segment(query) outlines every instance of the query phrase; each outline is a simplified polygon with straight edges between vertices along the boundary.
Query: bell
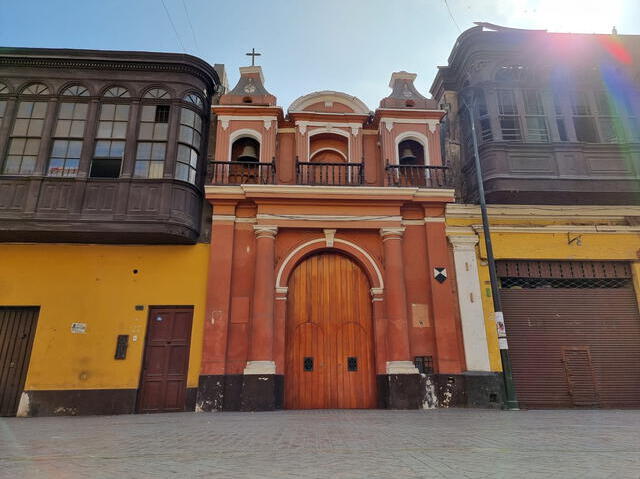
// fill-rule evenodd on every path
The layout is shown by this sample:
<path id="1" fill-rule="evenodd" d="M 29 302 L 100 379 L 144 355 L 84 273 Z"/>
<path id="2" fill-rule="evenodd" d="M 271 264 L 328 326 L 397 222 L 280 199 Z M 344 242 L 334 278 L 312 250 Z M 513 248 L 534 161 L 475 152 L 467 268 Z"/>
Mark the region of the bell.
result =
<path id="1" fill-rule="evenodd" d="M 253 145 L 245 145 L 241 153 L 238 158 L 238 161 L 249 161 L 254 162 L 258 161 L 258 159 L 256 149 Z"/>
<path id="2" fill-rule="evenodd" d="M 412 162 L 416 160 L 416 157 L 410 148 L 406 147 L 403 151 L 400 156 L 400 162 Z"/>

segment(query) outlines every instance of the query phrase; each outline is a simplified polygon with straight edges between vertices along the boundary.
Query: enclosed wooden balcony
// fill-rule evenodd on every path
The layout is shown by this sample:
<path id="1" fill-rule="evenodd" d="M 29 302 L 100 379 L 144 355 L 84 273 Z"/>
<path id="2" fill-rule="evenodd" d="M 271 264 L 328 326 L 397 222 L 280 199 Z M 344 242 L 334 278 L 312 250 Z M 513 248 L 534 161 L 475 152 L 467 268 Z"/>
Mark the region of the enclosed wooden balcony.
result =
<path id="1" fill-rule="evenodd" d="M 198 239 L 201 217 L 201 192 L 194 185 L 174 179 L 74 178 L 31 176 L 0 176 L 0 241 L 44 241 L 112 243 L 193 243 Z"/>

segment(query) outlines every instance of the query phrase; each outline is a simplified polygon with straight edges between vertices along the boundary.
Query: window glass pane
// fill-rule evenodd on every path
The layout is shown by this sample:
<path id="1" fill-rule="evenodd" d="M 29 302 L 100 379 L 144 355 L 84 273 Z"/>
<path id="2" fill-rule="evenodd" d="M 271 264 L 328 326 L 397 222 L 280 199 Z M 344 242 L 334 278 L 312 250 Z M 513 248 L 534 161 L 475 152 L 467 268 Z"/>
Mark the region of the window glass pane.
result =
<path id="1" fill-rule="evenodd" d="M 188 165 L 181 163 L 176 163 L 176 170 L 175 177 L 180 180 L 187 181 L 189 180 L 189 169 L 190 169 Z"/>
<path id="2" fill-rule="evenodd" d="M 18 174 L 20 170 L 21 157 L 17 156 L 8 156 L 4 168 L 4 172 L 7 174 Z"/>
<path id="3" fill-rule="evenodd" d="M 198 157 L 197 153 L 193 150 L 191 150 L 190 163 L 193 168 L 196 168 L 197 164 Z"/>
<path id="4" fill-rule="evenodd" d="M 153 123 L 141 123 L 140 126 L 139 135 L 139 139 L 153 139 Z"/>
<path id="5" fill-rule="evenodd" d="M 80 158 L 82 146 L 82 141 L 70 141 L 67 156 L 69 158 Z"/>
<path id="6" fill-rule="evenodd" d="M 66 156 L 67 149 L 68 143 L 66 140 L 55 140 L 52 149 L 52 154 L 51 152 L 52 157 L 56 157 L 61 158 Z"/>
<path id="7" fill-rule="evenodd" d="M 106 157 L 109 155 L 110 145 L 111 141 L 98 141 L 96 142 L 95 151 L 95 156 L 98 157 Z"/>
<path id="8" fill-rule="evenodd" d="M 192 144 L 193 139 L 193 135 L 192 134 L 193 130 L 190 127 L 182 125 L 181 126 L 180 128 L 179 141 L 189 144 Z"/>
<path id="9" fill-rule="evenodd" d="M 97 137 L 100 138 L 107 138 L 111 137 L 112 127 L 112 122 L 108 121 L 100 121 L 98 127 Z"/>
<path id="10" fill-rule="evenodd" d="M 573 117 L 577 140 L 582 142 L 597 143 L 598 139 L 594 121 L 592 117 Z"/>
<path id="11" fill-rule="evenodd" d="M 157 140 L 165 140 L 167 139 L 168 129 L 168 124 L 166 123 L 156 123 L 154 127 L 154 133 L 153 138 Z"/>
<path id="12" fill-rule="evenodd" d="M 181 117 L 181 123 L 184 124 L 191 126 L 194 126 L 195 120 L 195 113 L 191 110 L 186 108 L 182 108 Z"/>
<path id="13" fill-rule="evenodd" d="M 85 120 L 87 115 L 88 109 L 88 104 L 84 103 L 76 103 L 74 111 L 73 118 L 77 120 Z"/>
<path id="14" fill-rule="evenodd" d="M 525 106 L 526 113 L 533 115 L 544 115 L 543 107 L 540 94 L 537 90 L 523 90 L 523 94 Z"/>
<path id="15" fill-rule="evenodd" d="M 527 137 L 528 141 L 537 142 L 548 142 L 548 134 L 544 117 L 527 117 Z"/>
<path id="16" fill-rule="evenodd" d="M 500 122 L 502 133 L 503 139 L 506 141 L 516 141 L 521 139 L 520 130 L 518 121 L 517 117 L 500 117 Z"/>
<path id="17" fill-rule="evenodd" d="M 184 145 L 179 145 L 178 148 L 178 156 L 177 158 L 178 162 L 185 163 L 189 164 L 190 153 L 190 149 Z"/>
<path id="18" fill-rule="evenodd" d="M 55 134 L 56 137 L 64 137 L 69 136 L 69 134 L 71 127 L 71 121 L 69 120 L 58 120 L 56 127 Z"/>
<path id="19" fill-rule="evenodd" d="M 125 122 L 114 122 L 113 125 L 112 137 L 115 138 L 124 138 L 126 137 L 126 133 L 127 123 Z"/>
<path id="20" fill-rule="evenodd" d="M 572 96 L 572 107 L 574 115 L 587 115 L 591 114 L 591 110 L 586 92 L 575 92 Z"/>
<path id="21" fill-rule="evenodd" d="M 124 153 L 125 142 L 121 141 L 115 141 L 111 142 L 111 147 L 110 156 L 114 158 L 119 158 L 123 157 Z"/>
<path id="22" fill-rule="evenodd" d="M 27 118 L 31 117 L 31 115 L 33 108 L 33 102 L 20 102 L 18 108 L 17 114 L 16 118 Z"/>
<path id="23" fill-rule="evenodd" d="M 129 110 L 129 106 L 127 105 L 117 105 L 115 111 L 115 120 L 122 121 L 126 121 L 128 120 Z"/>
<path id="24" fill-rule="evenodd" d="M 27 132 L 27 136 L 41 136 L 43 125 L 43 120 L 37 119 L 32 119 L 29 124 L 29 126 Z"/>
<path id="25" fill-rule="evenodd" d="M 5 101 L 0 101 L 0 119 L 4 117 L 6 109 L 6 106 L 7 102 Z"/>
<path id="26" fill-rule="evenodd" d="M 33 173 L 34 169 L 35 169 L 36 157 L 34 156 L 24 156 L 22 159 L 22 163 L 20 169 L 20 174 L 28 174 Z"/>
<path id="27" fill-rule="evenodd" d="M 154 161 L 150 163 L 149 174 L 149 178 L 162 178 L 163 174 L 164 166 L 164 162 Z"/>
<path id="28" fill-rule="evenodd" d="M 26 136 L 29 123 L 29 120 L 25 119 L 16 119 L 14 125 L 13 132 L 12 130 L 12 135 L 17 136 Z"/>
<path id="29" fill-rule="evenodd" d="M 73 103 L 61 103 L 59 109 L 59 111 L 58 118 L 63 119 L 72 119 L 73 115 L 74 105 Z"/>
<path id="30" fill-rule="evenodd" d="M 49 164 L 47 174 L 50 176 L 62 176 L 64 169 L 64 159 L 60 158 L 51 158 Z"/>
<path id="31" fill-rule="evenodd" d="M 45 118 L 46 114 L 47 107 L 47 103 L 43 102 L 35 102 L 34 105 L 32 115 L 33 118 L 37 118 L 41 119 Z"/>
<path id="32" fill-rule="evenodd" d="M 193 184 L 195 184 L 196 176 L 196 171 L 195 169 L 191 169 L 189 172 L 189 179 L 188 181 Z"/>
<path id="33" fill-rule="evenodd" d="M 611 115 L 613 111 L 611 100 L 605 92 L 594 92 L 595 96 L 597 108 L 599 113 L 603 115 Z"/>
<path id="34" fill-rule="evenodd" d="M 111 104 L 103 104 L 101 108 L 100 117 L 101 120 L 112 120 L 114 116 L 115 112 L 115 105 Z"/>
<path id="35" fill-rule="evenodd" d="M 600 131 L 603 143 L 613 143 L 617 142 L 619 138 L 616 131 L 616 127 L 613 119 L 609 118 L 600 118 L 599 122 L 600 124 Z"/>
<path id="36" fill-rule="evenodd" d="M 515 97 L 513 91 L 507 90 L 498 90 L 498 94 L 499 106 L 500 114 L 508 115 L 512 115 L 517 114 L 517 110 L 515 101 Z"/>
<path id="37" fill-rule="evenodd" d="M 142 107 L 141 120 L 141 121 L 146 122 L 153 122 L 155 118 L 155 108 L 157 108 L 153 105 L 146 105 Z"/>
<path id="38" fill-rule="evenodd" d="M 140 142 L 138 144 L 136 158 L 139 159 L 150 159 L 151 157 L 151 148 L 152 144 L 147 142 Z"/>
<path id="39" fill-rule="evenodd" d="M 9 154 L 16 155 L 20 155 L 24 152 L 25 144 L 26 140 L 21 138 L 16 138 L 11 140 L 9 148 Z"/>
<path id="40" fill-rule="evenodd" d="M 556 120 L 558 129 L 559 137 L 560 141 L 568 141 L 568 138 L 565 124 L 564 119 L 560 118 Z"/>
<path id="41" fill-rule="evenodd" d="M 135 165 L 134 174 L 135 177 L 143 178 L 147 178 L 148 177 L 149 169 L 149 162 L 147 161 L 136 161 Z"/>
<path id="42" fill-rule="evenodd" d="M 25 145 L 24 154 L 27 155 L 32 155 L 37 156 L 39 151 L 40 143 L 40 139 L 29 139 L 25 141 Z"/>
<path id="43" fill-rule="evenodd" d="M 75 120 L 71 122 L 71 130 L 70 128 L 69 136 L 74 137 L 81 137 L 84 135 L 84 131 L 85 121 L 81 120 Z"/>
<path id="44" fill-rule="evenodd" d="M 65 163 L 64 177 L 65 176 L 73 176 L 77 175 L 79 167 L 79 159 L 67 159 Z"/>
<path id="45" fill-rule="evenodd" d="M 640 126 L 636 118 L 627 118 L 625 122 L 626 126 L 627 133 L 632 141 L 636 141 L 636 142 L 640 140 Z"/>
<path id="46" fill-rule="evenodd" d="M 165 144 L 163 143 L 154 143 L 152 147 L 152 151 L 151 158 L 154 160 L 164 160 L 165 156 Z"/>
<path id="47" fill-rule="evenodd" d="M 195 129 L 200 133 L 202 132 L 202 120 L 200 116 L 198 115 L 196 115 L 195 125 Z"/>

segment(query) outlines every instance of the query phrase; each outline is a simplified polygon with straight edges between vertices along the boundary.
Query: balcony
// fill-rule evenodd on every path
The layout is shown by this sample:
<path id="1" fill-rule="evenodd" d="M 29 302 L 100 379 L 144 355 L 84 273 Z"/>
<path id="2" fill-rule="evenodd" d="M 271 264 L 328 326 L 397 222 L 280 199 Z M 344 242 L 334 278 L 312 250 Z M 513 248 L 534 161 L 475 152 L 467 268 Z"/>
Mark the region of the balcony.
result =
<path id="1" fill-rule="evenodd" d="M 450 180 L 448 176 L 448 167 L 440 166 L 406 165 L 395 165 L 387 164 L 386 169 L 387 186 L 404 187 L 433 188 L 439 189 L 451 187 Z"/>
<path id="2" fill-rule="evenodd" d="M 275 184 L 276 176 L 275 161 L 269 162 L 260 162 L 234 161 L 230 162 L 222 161 L 211 161 L 212 169 L 210 184 L 217 185 L 263 184 L 261 185 Z"/>
<path id="3" fill-rule="evenodd" d="M 326 163 L 304 162 L 296 161 L 296 173 L 297 183 L 304 185 L 327 186 L 360 186 L 364 184 L 364 163 Z"/>
<path id="4" fill-rule="evenodd" d="M 198 238 L 200 230 L 202 194 L 196 187 L 188 183 L 172 179 L 90 178 L 70 178 L 29 176 L 0 176 L 0 241 L 37 241 L 116 243 L 194 243 Z"/>

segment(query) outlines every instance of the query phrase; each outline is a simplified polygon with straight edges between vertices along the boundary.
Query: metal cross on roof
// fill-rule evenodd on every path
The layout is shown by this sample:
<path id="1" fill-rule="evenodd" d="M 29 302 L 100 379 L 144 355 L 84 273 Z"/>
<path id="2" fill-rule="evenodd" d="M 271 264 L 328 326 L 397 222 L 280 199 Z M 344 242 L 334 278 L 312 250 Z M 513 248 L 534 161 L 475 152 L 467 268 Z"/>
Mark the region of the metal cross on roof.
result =
<path id="1" fill-rule="evenodd" d="M 247 56 L 251 56 L 252 58 L 252 65 L 250 66 L 255 66 L 255 57 L 257 56 L 261 56 L 261 53 L 257 53 L 255 52 L 255 48 L 252 48 L 252 50 L 250 53 L 246 53 Z"/>

